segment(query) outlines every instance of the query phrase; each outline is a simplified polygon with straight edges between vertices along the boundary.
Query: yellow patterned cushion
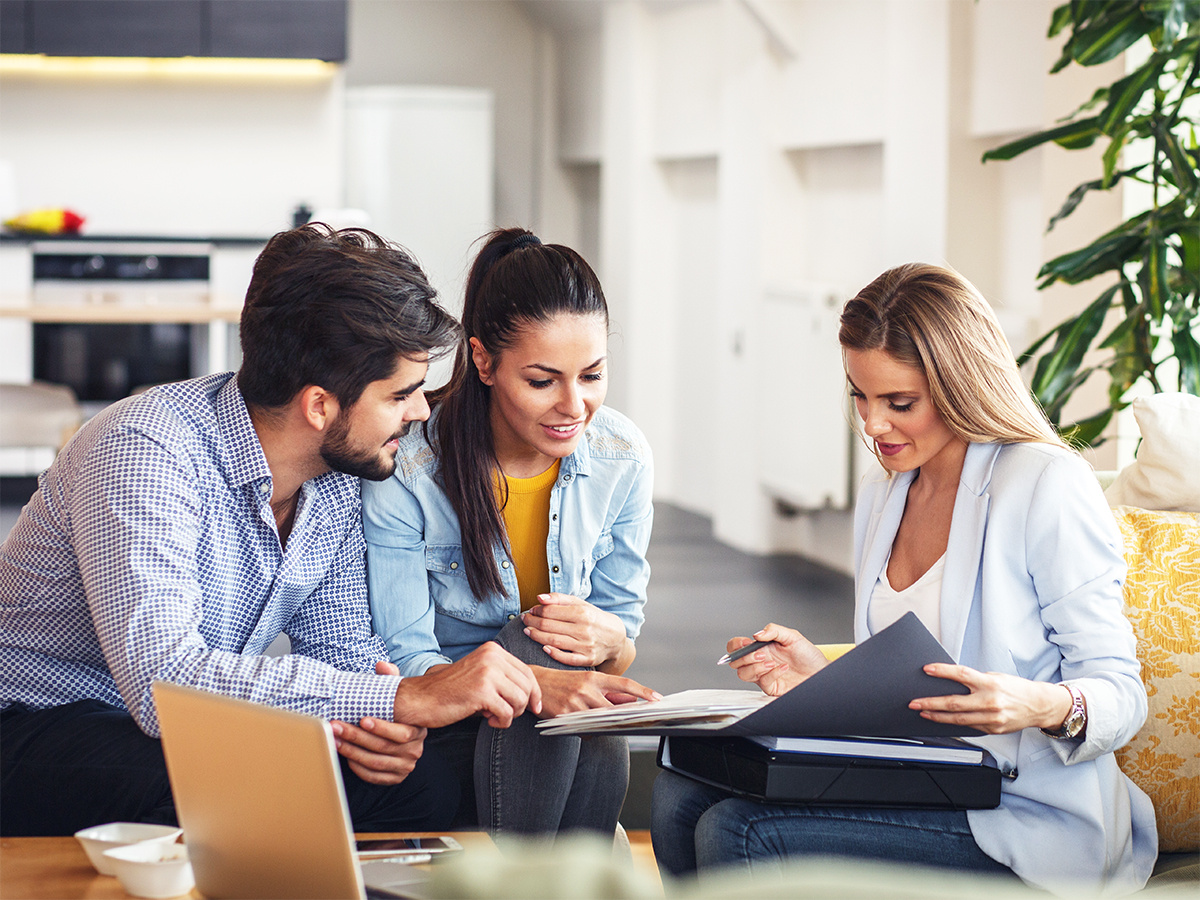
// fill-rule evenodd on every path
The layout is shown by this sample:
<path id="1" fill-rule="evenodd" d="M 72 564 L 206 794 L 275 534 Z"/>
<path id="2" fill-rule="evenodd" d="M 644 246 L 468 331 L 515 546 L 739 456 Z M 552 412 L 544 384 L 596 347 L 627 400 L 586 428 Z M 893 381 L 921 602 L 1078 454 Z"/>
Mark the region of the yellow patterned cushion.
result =
<path id="1" fill-rule="evenodd" d="M 1125 542 L 1125 556 L 1129 569 L 1125 587 L 1125 610 L 1135 632 L 1149 704 L 1148 721 L 1132 741 L 1115 754 L 1123 771 L 1149 795 L 1155 808 L 1161 851 L 1196 851 L 1200 842 L 1200 513 L 1155 511 L 1122 506 L 1112 509 Z"/>

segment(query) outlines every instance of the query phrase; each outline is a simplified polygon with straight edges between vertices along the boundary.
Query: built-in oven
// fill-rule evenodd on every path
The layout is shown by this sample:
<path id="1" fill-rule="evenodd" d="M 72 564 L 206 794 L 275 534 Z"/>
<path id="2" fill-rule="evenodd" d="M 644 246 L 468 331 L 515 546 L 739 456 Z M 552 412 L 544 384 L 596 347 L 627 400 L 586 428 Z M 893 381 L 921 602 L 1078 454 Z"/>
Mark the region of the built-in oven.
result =
<path id="1" fill-rule="evenodd" d="M 148 385 L 187 378 L 207 369 L 209 325 L 197 321 L 196 311 L 208 308 L 211 295 L 212 246 L 205 242 L 73 242 L 60 240 L 35 243 L 32 247 L 32 285 L 30 300 L 34 312 L 32 362 L 34 379 L 70 386 L 85 407 L 100 407 Z M 37 312 L 53 310 L 53 322 Z"/>

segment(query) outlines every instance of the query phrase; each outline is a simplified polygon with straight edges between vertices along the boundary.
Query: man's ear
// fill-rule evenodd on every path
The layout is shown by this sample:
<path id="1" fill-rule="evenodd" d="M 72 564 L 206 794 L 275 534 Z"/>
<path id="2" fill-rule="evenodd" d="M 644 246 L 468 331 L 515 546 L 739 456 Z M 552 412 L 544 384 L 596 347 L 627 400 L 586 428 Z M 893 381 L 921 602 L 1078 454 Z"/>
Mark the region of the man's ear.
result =
<path id="1" fill-rule="evenodd" d="M 335 396 L 327 390 L 317 385 L 309 385 L 303 389 L 298 396 L 299 411 L 302 417 L 314 430 L 322 432 L 330 425 L 340 412 L 340 406 Z"/>
<path id="2" fill-rule="evenodd" d="M 493 382 L 493 357 L 484 347 L 478 337 L 470 337 L 469 344 L 474 364 L 479 373 L 480 380 L 486 385 L 492 386 Z"/>

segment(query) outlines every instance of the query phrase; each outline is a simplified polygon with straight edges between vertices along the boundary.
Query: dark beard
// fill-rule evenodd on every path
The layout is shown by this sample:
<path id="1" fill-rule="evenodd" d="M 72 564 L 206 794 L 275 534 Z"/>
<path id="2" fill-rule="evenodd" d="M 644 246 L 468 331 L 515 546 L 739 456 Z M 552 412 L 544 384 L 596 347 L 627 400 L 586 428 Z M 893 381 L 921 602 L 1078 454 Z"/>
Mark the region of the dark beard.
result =
<path id="1" fill-rule="evenodd" d="M 395 470 L 396 464 L 394 457 L 389 458 L 378 449 L 373 453 L 369 451 L 357 450 L 349 444 L 349 420 L 347 416 L 339 416 L 334 422 L 320 449 L 321 457 L 332 470 L 367 480 L 382 481 L 391 476 Z M 411 423 L 407 423 L 395 437 L 402 437 L 409 429 Z"/>

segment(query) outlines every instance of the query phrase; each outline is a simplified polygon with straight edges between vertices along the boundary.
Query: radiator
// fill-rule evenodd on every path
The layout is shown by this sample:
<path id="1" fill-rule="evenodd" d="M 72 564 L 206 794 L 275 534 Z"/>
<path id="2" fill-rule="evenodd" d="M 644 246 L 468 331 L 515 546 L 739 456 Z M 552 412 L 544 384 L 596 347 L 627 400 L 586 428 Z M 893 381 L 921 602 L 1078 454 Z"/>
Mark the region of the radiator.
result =
<path id="1" fill-rule="evenodd" d="M 847 293 L 831 285 L 807 284 L 766 289 L 760 308 L 753 351 L 757 406 L 754 426 L 758 437 L 758 481 L 764 490 L 784 507 L 799 510 L 848 508 L 852 501 L 852 444 L 855 439 L 851 430 L 845 377 L 837 336 L 839 315 Z"/>

